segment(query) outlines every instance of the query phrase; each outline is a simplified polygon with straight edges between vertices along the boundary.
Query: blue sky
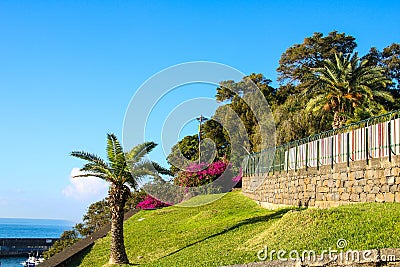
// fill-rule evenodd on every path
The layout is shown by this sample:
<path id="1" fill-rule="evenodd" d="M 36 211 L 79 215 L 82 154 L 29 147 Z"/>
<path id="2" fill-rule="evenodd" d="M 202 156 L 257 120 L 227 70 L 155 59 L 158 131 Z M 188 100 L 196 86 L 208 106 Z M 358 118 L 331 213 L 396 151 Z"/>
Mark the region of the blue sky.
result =
<path id="1" fill-rule="evenodd" d="M 0 95 L 1 148 L 0 159 L 0 217 L 58 218 L 79 221 L 89 203 L 100 199 L 106 195 L 106 187 L 97 181 L 71 184 L 70 175 L 73 169 L 82 166 L 82 162 L 68 156 L 72 150 L 86 150 L 104 156 L 106 132 L 114 132 L 121 138 L 125 111 L 136 89 L 152 75 L 165 68 L 179 63 L 198 60 L 214 61 L 229 65 L 248 75 L 252 72 L 261 73 L 274 80 L 280 55 L 289 47 L 318 31 L 327 34 L 334 29 L 356 37 L 360 54 L 366 53 L 372 45 L 380 49 L 394 42 L 400 42 L 400 21 L 398 17 L 399 1 L 221 1 L 216 2 L 164 1 L 4 1 L 0 1 Z M 195 97 L 213 97 L 214 91 L 207 85 L 203 90 L 188 90 L 177 95 L 174 99 L 176 103 Z M 172 101 L 159 106 L 159 114 L 171 112 Z M 192 123 L 185 127 L 183 134 L 196 133 L 197 127 Z M 160 151 L 155 151 L 155 158 L 162 161 L 163 157 Z"/>

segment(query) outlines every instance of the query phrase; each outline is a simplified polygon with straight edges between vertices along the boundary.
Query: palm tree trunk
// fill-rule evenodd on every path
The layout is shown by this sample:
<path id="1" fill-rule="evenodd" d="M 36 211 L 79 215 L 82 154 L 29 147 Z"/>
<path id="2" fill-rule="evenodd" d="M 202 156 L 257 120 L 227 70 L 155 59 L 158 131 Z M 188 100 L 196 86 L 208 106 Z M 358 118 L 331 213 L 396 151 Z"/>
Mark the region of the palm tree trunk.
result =
<path id="1" fill-rule="evenodd" d="M 109 193 L 109 202 L 111 214 L 111 238 L 110 253 L 110 257 L 109 264 L 128 264 L 129 262 L 126 252 L 124 244 L 123 224 L 124 218 L 124 206 L 126 202 L 127 196 L 126 190 L 124 186 L 120 187 L 119 186 L 111 185 Z"/>
<path id="2" fill-rule="evenodd" d="M 342 115 L 340 115 L 338 111 L 335 111 L 334 114 L 334 116 L 332 124 L 332 128 L 335 129 L 342 127 L 343 125 L 346 121 L 346 117 Z"/>

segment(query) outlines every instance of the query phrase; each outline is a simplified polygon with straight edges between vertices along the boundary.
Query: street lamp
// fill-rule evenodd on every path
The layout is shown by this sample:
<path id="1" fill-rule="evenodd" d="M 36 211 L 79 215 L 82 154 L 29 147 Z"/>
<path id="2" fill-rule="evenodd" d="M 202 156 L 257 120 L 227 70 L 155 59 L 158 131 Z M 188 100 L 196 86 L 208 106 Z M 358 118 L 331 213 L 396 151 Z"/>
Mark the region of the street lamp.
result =
<path id="1" fill-rule="evenodd" d="M 195 118 L 199 121 L 198 136 L 198 140 L 199 146 L 198 144 L 199 152 L 199 163 L 202 163 L 200 162 L 201 158 L 200 159 L 201 151 L 200 145 L 201 137 L 201 127 L 203 123 L 204 122 L 208 120 L 209 119 L 203 116 L 201 114 L 200 117 Z"/>

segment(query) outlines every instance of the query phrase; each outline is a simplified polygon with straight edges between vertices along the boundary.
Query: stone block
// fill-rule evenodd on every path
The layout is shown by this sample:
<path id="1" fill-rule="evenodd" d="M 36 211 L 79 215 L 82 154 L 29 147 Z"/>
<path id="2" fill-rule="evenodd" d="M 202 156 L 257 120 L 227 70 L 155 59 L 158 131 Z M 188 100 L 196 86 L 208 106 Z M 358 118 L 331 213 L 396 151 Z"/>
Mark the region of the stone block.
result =
<path id="1" fill-rule="evenodd" d="M 368 184 L 364 186 L 364 192 L 366 193 L 370 193 L 372 189 L 372 186 L 369 184 Z"/>
<path id="2" fill-rule="evenodd" d="M 364 192 L 363 191 L 363 187 L 361 186 L 356 186 L 355 188 L 355 192 L 358 193 Z"/>
<path id="3" fill-rule="evenodd" d="M 347 190 L 345 188 L 341 187 L 339 187 L 337 191 L 340 195 L 341 194 L 345 192 Z"/>
<path id="4" fill-rule="evenodd" d="M 360 179 L 366 177 L 364 175 L 364 171 L 360 170 L 358 171 L 356 171 L 355 178 L 356 179 Z"/>
<path id="5" fill-rule="evenodd" d="M 370 179 L 374 178 L 375 171 L 373 170 L 366 170 L 365 175 L 365 179 Z"/>
<path id="6" fill-rule="evenodd" d="M 384 194 L 380 193 L 378 194 L 376 194 L 375 201 L 380 203 L 384 202 L 385 199 Z"/>
<path id="7" fill-rule="evenodd" d="M 340 200 L 345 201 L 349 201 L 350 197 L 350 194 L 348 193 L 344 193 L 340 195 Z"/>
<path id="8" fill-rule="evenodd" d="M 308 184 L 306 190 L 312 192 L 314 192 L 315 188 L 315 184 Z"/>
<path id="9" fill-rule="evenodd" d="M 360 196 L 360 202 L 367 202 L 367 194 L 366 193 L 362 193 L 358 196 Z"/>
<path id="10" fill-rule="evenodd" d="M 345 183 L 345 187 L 348 188 L 352 187 L 354 183 L 354 181 L 346 181 Z"/>
<path id="11" fill-rule="evenodd" d="M 380 178 L 386 176 L 384 174 L 384 170 L 382 169 L 379 169 L 375 170 L 375 178 Z"/>
<path id="12" fill-rule="evenodd" d="M 339 179 L 343 181 L 348 180 L 348 173 L 346 172 L 344 172 L 340 174 Z"/>
<path id="13" fill-rule="evenodd" d="M 367 180 L 364 178 L 359 180 L 358 179 L 358 184 L 362 186 L 366 185 L 367 184 Z"/>
<path id="14" fill-rule="evenodd" d="M 334 198 L 334 194 L 332 193 L 327 193 L 326 196 L 326 200 L 329 201 L 333 201 L 337 199 Z"/>
<path id="15" fill-rule="evenodd" d="M 376 186 L 373 186 L 371 193 L 376 194 L 380 192 L 380 187 Z"/>
<path id="16" fill-rule="evenodd" d="M 320 187 L 318 190 L 318 192 L 322 193 L 326 193 L 329 192 L 329 188 L 325 186 L 324 187 Z"/>
<path id="17" fill-rule="evenodd" d="M 395 202 L 400 203 L 400 192 L 396 192 L 395 195 Z"/>
<path id="18" fill-rule="evenodd" d="M 391 173 L 393 176 L 398 177 L 400 176 L 400 168 L 398 167 L 394 167 L 393 169 L 392 167 Z"/>
<path id="19" fill-rule="evenodd" d="M 387 184 L 390 185 L 394 185 L 395 183 L 395 179 L 396 181 L 395 176 L 391 175 L 393 176 L 388 176 L 387 179 Z"/>
<path id="20" fill-rule="evenodd" d="M 384 197 L 385 202 L 394 202 L 395 196 L 393 193 L 386 193 L 385 192 Z"/>
<path id="21" fill-rule="evenodd" d="M 386 184 L 385 184 L 381 186 L 381 192 L 389 192 L 389 186 Z"/>
<path id="22" fill-rule="evenodd" d="M 366 202 L 375 202 L 376 196 L 375 194 L 367 194 L 366 197 Z"/>
<path id="23" fill-rule="evenodd" d="M 324 200 L 324 193 L 317 193 L 316 196 L 316 201 L 320 201 Z"/>
<path id="24" fill-rule="evenodd" d="M 397 189 L 397 185 L 392 185 L 390 186 L 389 187 L 389 192 L 394 193 L 398 191 Z"/>
<path id="25" fill-rule="evenodd" d="M 359 202 L 360 201 L 360 197 L 359 194 L 356 194 L 354 193 L 350 195 L 350 201 L 355 202 Z"/>

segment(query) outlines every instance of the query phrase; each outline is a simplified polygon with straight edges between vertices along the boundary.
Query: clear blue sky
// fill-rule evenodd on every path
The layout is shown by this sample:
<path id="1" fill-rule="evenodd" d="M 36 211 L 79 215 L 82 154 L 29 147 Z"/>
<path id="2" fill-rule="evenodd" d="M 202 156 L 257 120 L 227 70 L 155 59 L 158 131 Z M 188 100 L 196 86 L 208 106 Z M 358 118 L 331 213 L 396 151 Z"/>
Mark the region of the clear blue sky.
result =
<path id="1" fill-rule="evenodd" d="M 69 152 L 82 149 L 104 156 L 106 132 L 114 132 L 121 138 L 124 113 L 136 89 L 153 74 L 169 66 L 187 61 L 202 60 L 219 62 L 232 66 L 245 73 L 258 72 L 275 81 L 279 56 L 289 47 L 318 31 L 327 34 L 334 29 L 356 37 L 360 54 L 366 53 L 372 45 L 381 49 L 394 42 L 400 42 L 399 1 L 217 1 L 201 1 L 195 2 L 181 1 L 0 1 L 0 118 L 1 122 L 0 185 L 0 217 L 60 218 L 79 221 L 88 204 L 105 196 L 106 188 L 93 181 L 88 185 L 71 184 L 70 175 L 72 169 L 82 166 L 82 162 L 68 156 Z M 213 89 L 200 92 L 193 90 L 183 96 L 181 100 L 198 96 L 214 96 Z M 187 132 L 195 133 L 197 128 L 186 127 Z"/>

